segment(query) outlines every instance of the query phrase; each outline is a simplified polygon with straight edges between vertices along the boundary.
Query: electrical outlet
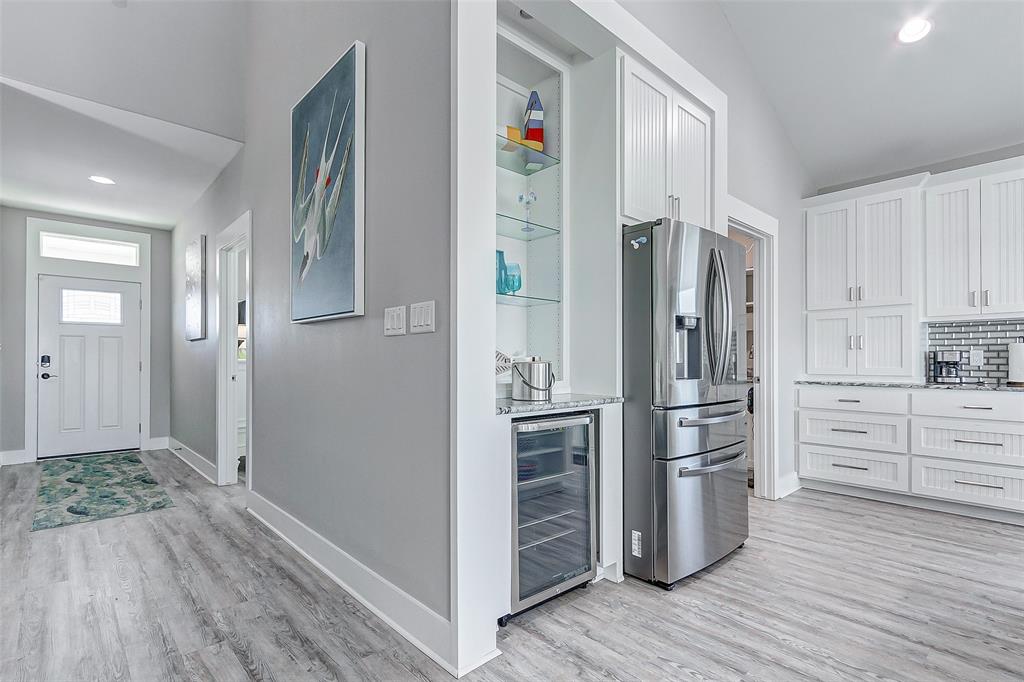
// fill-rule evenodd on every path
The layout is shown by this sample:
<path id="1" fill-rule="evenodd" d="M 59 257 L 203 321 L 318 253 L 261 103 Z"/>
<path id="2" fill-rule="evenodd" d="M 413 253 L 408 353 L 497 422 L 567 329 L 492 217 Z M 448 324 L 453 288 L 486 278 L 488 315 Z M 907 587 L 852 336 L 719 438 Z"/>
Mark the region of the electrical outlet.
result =
<path id="1" fill-rule="evenodd" d="M 392 307 L 384 309 L 384 335 L 389 336 L 406 335 L 406 310 L 404 305 L 402 306 Z"/>
<path id="2" fill-rule="evenodd" d="M 969 356 L 969 365 L 976 367 L 980 367 L 984 365 L 984 353 L 983 349 L 971 349 Z"/>
<path id="3" fill-rule="evenodd" d="M 435 301 L 432 300 L 423 302 L 410 304 L 410 333 L 414 334 L 435 332 Z"/>

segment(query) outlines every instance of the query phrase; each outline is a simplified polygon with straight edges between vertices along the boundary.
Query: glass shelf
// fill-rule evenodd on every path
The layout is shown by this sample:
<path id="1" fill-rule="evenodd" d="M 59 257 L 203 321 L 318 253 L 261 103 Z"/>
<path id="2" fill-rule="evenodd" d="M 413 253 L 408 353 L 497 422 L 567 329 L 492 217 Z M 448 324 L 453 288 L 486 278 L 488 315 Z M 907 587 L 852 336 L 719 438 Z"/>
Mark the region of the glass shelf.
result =
<path id="1" fill-rule="evenodd" d="M 496 295 L 497 304 L 525 307 L 561 303 L 556 299 L 510 294 L 499 294 Z"/>
<path id="2" fill-rule="evenodd" d="M 538 152 L 498 134 L 496 135 L 497 165 L 502 168 L 527 176 L 558 164 L 559 160 L 542 152 Z"/>
<path id="3" fill-rule="evenodd" d="M 530 221 L 512 217 L 500 213 L 495 215 L 497 220 L 497 234 L 503 236 L 523 241 L 531 241 L 559 234 L 559 230 Z"/>

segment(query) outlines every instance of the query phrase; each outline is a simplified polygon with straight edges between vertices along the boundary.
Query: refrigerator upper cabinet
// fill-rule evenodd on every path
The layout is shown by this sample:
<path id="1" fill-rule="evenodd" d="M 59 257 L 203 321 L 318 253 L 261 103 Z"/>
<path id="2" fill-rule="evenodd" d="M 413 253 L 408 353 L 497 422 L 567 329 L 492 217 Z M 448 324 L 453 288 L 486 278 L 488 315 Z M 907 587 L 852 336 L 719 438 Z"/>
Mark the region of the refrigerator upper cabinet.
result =
<path id="1" fill-rule="evenodd" d="M 851 307 L 856 306 L 856 231 L 855 227 L 856 205 L 854 201 L 847 201 L 806 210 L 806 252 L 807 310 L 818 310 Z"/>
<path id="2" fill-rule="evenodd" d="M 623 179 L 622 188 L 623 214 L 637 221 L 654 220 L 675 210 L 669 196 L 671 192 L 671 124 L 672 90 L 660 79 L 632 59 L 623 59 Z"/>

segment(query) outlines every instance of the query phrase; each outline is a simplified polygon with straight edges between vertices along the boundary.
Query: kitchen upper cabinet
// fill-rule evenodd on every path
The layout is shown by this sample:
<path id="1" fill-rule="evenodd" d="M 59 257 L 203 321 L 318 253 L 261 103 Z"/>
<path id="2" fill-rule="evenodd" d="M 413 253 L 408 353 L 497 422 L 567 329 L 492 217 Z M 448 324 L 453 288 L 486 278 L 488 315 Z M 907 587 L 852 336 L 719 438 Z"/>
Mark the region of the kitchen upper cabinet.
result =
<path id="1" fill-rule="evenodd" d="M 684 95 L 632 59 L 623 58 L 623 181 L 622 212 L 625 217 L 640 222 L 667 216 L 673 218 L 712 228 L 712 130 L 710 114 L 697 101 Z"/>
<path id="2" fill-rule="evenodd" d="M 678 93 L 674 93 L 672 108 L 673 125 L 672 152 L 672 201 L 676 204 L 670 212 L 676 219 L 706 227 L 712 227 L 710 211 L 711 187 L 711 170 L 710 117 L 693 101 Z"/>
<path id="3" fill-rule="evenodd" d="M 670 141 L 672 134 L 672 91 L 666 83 L 631 59 L 623 59 L 623 185 L 622 210 L 625 216 L 639 222 L 656 219 L 670 214 L 671 157 Z"/>
<path id="4" fill-rule="evenodd" d="M 853 310 L 830 310 L 807 313 L 807 373 L 814 375 L 853 375 L 857 373 L 856 353 L 857 312 Z"/>
<path id="5" fill-rule="evenodd" d="M 981 314 L 981 275 L 980 182 L 976 179 L 929 188 L 926 193 L 925 239 L 926 243 L 926 310 L 929 317 L 972 316 Z"/>
<path id="6" fill-rule="evenodd" d="M 898 377 L 912 376 L 914 372 L 914 355 L 917 344 L 914 338 L 915 319 L 912 305 L 907 305 L 809 312 L 807 316 L 807 373 L 813 375 L 852 375 Z"/>
<path id="7" fill-rule="evenodd" d="M 807 275 L 807 310 L 815 310 L 869 306 L 908 304 L 913 303 L 913 278 L 915 267 L 912 192 L 899 191 L 807 209 L 806 271 Z"/>
<path id="8" fill-rule="evenodd" d="M 855 306 L 856 260 L 855 202 L 847 201 L 807 210 L 806 262 L 807 310 L 819 310 L 851 307 Z"/>
<path id="9" fill-rule="evenodd" d="M 864 376 L 879 376 L 902 377 L 913 375 L 914 350 L 917 346 L 914 338 L 915 320 L 913 306 L 889 306 L 874 308 L 862 308 L 857 311 L 857 374 Z"/>
<path id="10" fill-rule="evenodd" d="M 1020 315 L 1024 309 L 1024 170 L 986 177 L 981 180 L 980 261 L 980 273 L 981 309 L 984 314 L 1005 314 Z"/>
<path id="11" fill-rule="evenodd" d="M 858 306 L 870 306 L 908 304 L 913 303 L 912 286 L 916 260 L 913 251 L 912 196 L 910 192 L 901 191 L 864 198 L 857 201 L 856 272 L 856 287 L 855 296 Z"/>

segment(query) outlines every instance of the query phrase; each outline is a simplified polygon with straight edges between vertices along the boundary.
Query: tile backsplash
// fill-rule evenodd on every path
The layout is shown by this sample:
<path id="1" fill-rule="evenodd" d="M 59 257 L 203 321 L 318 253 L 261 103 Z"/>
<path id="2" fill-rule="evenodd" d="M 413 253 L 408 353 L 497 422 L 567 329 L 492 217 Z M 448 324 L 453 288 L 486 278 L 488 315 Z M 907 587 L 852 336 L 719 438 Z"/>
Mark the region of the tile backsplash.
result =
<path id="1" fill-rule="evenodd" d="M 928 324 L 928 350 L 947 350 L 968 351 L 981 348 L 984 352 L 984 364 L 980 366 L 965 365 L 961 374 L 965 377 L 1004 382 L 1008 379 L 1008 353 L 1007 344 L 1024 335 L 1024 319 L 1011 320 L 938 322 Z"/>

